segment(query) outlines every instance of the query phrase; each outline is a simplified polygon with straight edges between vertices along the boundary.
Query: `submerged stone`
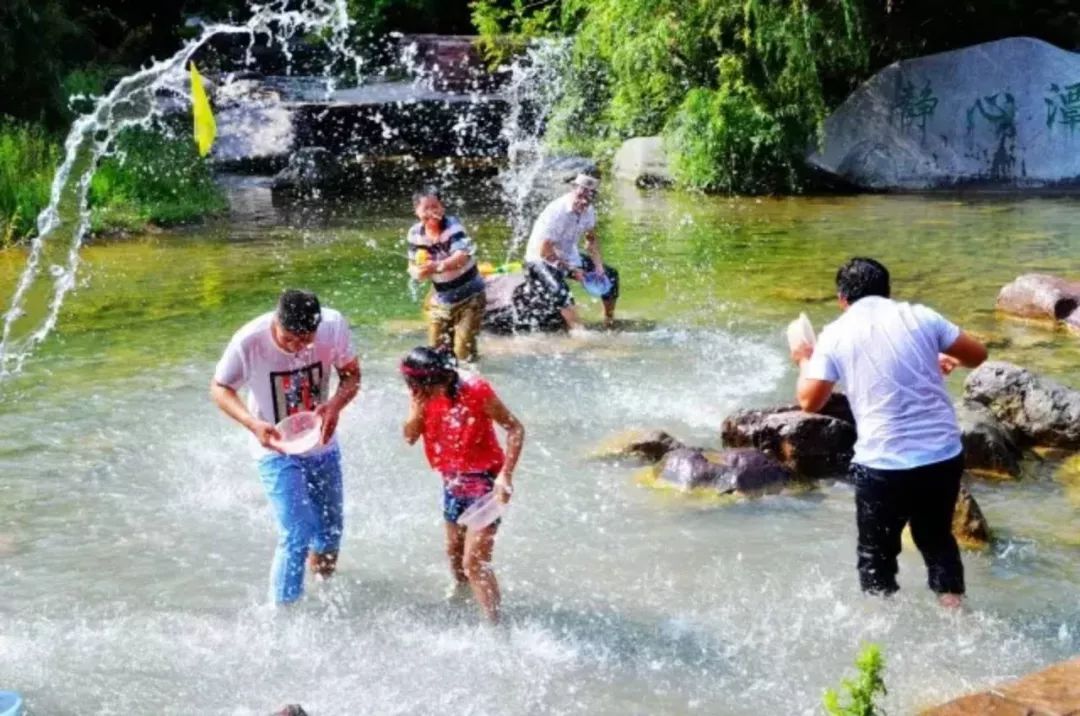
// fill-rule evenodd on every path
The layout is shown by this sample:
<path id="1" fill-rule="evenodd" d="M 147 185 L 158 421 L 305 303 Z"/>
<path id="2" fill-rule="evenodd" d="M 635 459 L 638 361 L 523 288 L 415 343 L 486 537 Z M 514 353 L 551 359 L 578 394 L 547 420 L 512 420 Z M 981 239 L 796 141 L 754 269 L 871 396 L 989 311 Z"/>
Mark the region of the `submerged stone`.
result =
<path id="1" fill-rule="evenodd" d="M 1023 368 L 1007 362 L 991 361 L 984 364 L 970 374 L 965 381 L 964 394 L 966 399 L 985 406 L 1005 425 L 1014 429 L 1030 444 L 1074 450 L 1080 449 L 1080 392 L 1038 376 Z"/>
<path id="2" fill-rule="evenodd" d="M 688 491 L 706 488 L 722 494 L 736 493 L 746 495 L 776 492 L 783 488 L 791 479 L 790 471 L 771 457 L 756 449 L 731 449 L 719 451 L 681 447 L 667 453 L 660 464 L 655 468 L 655 476 L 658 484 L 684 491 Z"/>
<path id="3" fill-rule="evenodd" d="M 921 190 L 977 184 L 1015 188 L 1036 188 L 1080 181 L 1080 154 L 1072 150 L 1073 134 L 1080 125 L 1080 102 L 1076 86 L 1080 75 L 1080 55 L 1032 38 L 1009 38 L 952 51 L 892 63 L 858 88 L 824 123 L 822 143 L 808 154 L 809 164 L 860 187 L 877 190 Z"/>
<path id="4" fill-rule="evenodd" d="M 1043 274 L 1024 274 L 1002 288 L 996 300 L 997 310 L 1019 317 L 1043 319 L 1063 322 L 1069 327 L 1080 331 L 1080 282 L 1072 282 L 1059 277 Z"/>
<path id="5" fill-rule="evenodd" d="M 669 452 L 675 449 L 684 447 L 683 443 L 664 431 L 660 430 L 631 429 L 607 437 L 589 456 L 596 459 L 631 459 L 651 463 L 659 461 Z"/>

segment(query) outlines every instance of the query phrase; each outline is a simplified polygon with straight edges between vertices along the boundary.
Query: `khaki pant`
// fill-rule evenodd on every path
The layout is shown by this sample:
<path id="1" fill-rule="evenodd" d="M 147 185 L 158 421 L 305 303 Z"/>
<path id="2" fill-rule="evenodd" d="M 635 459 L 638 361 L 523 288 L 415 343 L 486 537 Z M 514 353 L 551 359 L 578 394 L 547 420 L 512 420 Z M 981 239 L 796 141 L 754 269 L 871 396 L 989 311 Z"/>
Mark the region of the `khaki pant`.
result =
<path id="1" fill-rule="evenodd" d="M 482 291 L 450 306 L 434 302 L 432 294 L 428 296 L 427 304 L 428 320 L 428 341 L 432 347 L 451 346 L 458 361 L 472 361 L 478 359 L 477 340 L 486 306 L 486 293 Z"/>

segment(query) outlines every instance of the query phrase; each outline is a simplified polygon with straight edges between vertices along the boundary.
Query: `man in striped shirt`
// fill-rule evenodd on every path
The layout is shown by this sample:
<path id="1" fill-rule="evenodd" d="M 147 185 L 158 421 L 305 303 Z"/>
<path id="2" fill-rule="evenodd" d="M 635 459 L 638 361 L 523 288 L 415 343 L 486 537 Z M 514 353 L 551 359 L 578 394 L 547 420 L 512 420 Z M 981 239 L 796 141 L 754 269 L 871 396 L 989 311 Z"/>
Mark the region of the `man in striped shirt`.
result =
<path id="1" fill-rule="evenodd" d="M 486 304 L 485 285 L 476 265 L 474 244 L 457 218 L 446 215 L 444 206 L 437 190 L 429 187 L 413 195 L 414 207 L 418 221 L 408 232 L 409 273 L 416 281 L 431 280 L 433 289 L 427 300 L 429 345 L 451 348 L 459 361 L 473 361 L 478 357 L 477 340 Z"/>

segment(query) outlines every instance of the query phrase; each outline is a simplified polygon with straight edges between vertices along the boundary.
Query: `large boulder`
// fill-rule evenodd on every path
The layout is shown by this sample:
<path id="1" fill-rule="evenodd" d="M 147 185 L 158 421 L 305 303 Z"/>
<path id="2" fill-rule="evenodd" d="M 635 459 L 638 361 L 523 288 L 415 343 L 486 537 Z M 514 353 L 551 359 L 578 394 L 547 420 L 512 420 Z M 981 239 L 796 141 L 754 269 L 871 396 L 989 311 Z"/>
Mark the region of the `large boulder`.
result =
<path id="1" fill-rule="evenodd" d="M 1019 446 L 1020 438 L 1015 431 L 1002 424 L 986 406 L 972 401 L 964 401 L 956 407 L 958 422 L 961 429 L 965 456 L 965 467 L 975 473 L 990 477 L 1018 477 L 1021 473 L 1020 461 L 1022 457 L 1022 452 Z"/>
<path id="2" fill-rule="evenodd" d="M 852 457 L 856 437 L 855 426 L 846 399 L 841 395 L 834 395 L 822 413 L 807 413 L 794 406 L 739 411 L 725 419 L 722 428 L 723 444 L 727 447 L 754 447 L 770 455 L 802 477 L 813 478 L 840 475 L 846 471 Z"/>
<path id="3" fill-rule="evenodd" d="M 1074 282 L 1055 276 L 1043 274 L 1024 274 L 1002 288 L 996 300 L 996 310 L 1020 317 L 1046 319 L 1053 321 L 1064 321 L 1070 328 L 1080 329 L 1080 282 Z"/>
<path id="4" fill-rule="evenodd" d="M 783 488 L 791 478 L 790 471 L 774 459 L 756 449 L 731 449 L 720 451 L 713 451 L 696 448 L 678 448 L 667 453 L 660 464 L 654 468 L 657 484 L 685 491 L 707 488 L 722 494 L 735 493 L 749 495 L 776 492 Z"/>
<path id="5" fill-rule="evenodd" d="M 1009 38 L 962 49 L 894 63 L 863 84 L 825 121 L 822 142 L 808 154 L 808 163 L 858 186 L 876 190 L 922 190 L 976 184 L 1021 188 L 1073 183 L 1080 179 L 1080 153 L 1072 150 L 1073 134 L 1080 125 L 1080 55 L 1032 38 Z"/>
<path id="6" fill-rule="evenodd" d="M 590 455 L 596 459 L 627 459 L 650 463 L 654 463 L 662 459 L 668 452 L 685 446 L 681 442 L 663 430 L 627 430 L 611 436 L 603 441 Z"/>
<path id="7" fill-rule="evenodd" d="M 998 420 L 1020 433 L 1026 442 L 1039 446 L 1080 449 L 1080 392 L 1040 377 L 1016 365 L 1004 362 L 991 361 L 984 364 L 970 374 L 965 382 L 964 393 L 966 399 L 986 406 Z"/>
<path id="8" fill-rule="evenodd" d="M 637 137 L 626 140 L 615 153 L 612 162 L 612 172 L 617 178 L 627 180 L 642 188 L 661 186 L 669 186 L 675 182 L 664 147 L 662 137 L 652 136 L 650 137 Z"/>

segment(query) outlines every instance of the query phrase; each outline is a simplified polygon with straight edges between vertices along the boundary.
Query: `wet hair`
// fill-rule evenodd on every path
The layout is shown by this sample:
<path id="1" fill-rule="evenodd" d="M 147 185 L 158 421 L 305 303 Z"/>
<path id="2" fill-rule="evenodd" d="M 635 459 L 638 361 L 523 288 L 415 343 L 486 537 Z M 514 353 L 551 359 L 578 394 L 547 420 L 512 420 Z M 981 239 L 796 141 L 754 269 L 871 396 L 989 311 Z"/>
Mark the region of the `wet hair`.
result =
<path id="1" fill-rule="evenodd" d="M 401 362 L 400 370 L 407 383 L 411 385 L 428 387 L 430 386 L 445 385 L 449 396 L 452 400 L 456 398 L 459 381 L 455 358 L 449 350 L 440 350 L 425 346 L 420 346 L 411 350 Z"/>
<path id="2" fill-rule="evenodd" d="M 836 275 L 836 283 L 839 296 L 851 304 L 867 296 L 877 296 L 889 298 L 891 293 L 889 272 L 882 263 L 870 258 L 856 257 L 851 259 L 841 266 Z"/>
<path id="3" fill-rule="evenodd" d="M 320 302 L 314 292 L 298 289 L 285 289 L 279 298 L 276 311 L 276 317 L 281 327 L 290 333 L 297 334 L 310 334 L 316 330 L 322 319 Z"/>

